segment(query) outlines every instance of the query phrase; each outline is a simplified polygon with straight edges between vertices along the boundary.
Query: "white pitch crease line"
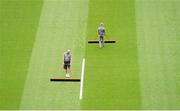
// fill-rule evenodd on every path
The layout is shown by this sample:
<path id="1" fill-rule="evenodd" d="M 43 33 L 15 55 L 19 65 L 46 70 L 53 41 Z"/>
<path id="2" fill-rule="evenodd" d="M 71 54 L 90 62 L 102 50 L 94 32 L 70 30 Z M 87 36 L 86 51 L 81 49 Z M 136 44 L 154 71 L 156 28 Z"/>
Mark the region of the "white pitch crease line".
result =
<path id="1" fill-rule="evenodd" d="M 80 88 L 80 94 L 79 99 L 81 100 L 83 97 L 83 86 L 84 76 L 85 62 L 85 58 L 83 58 L 82 65 L 81 77 Z"/>

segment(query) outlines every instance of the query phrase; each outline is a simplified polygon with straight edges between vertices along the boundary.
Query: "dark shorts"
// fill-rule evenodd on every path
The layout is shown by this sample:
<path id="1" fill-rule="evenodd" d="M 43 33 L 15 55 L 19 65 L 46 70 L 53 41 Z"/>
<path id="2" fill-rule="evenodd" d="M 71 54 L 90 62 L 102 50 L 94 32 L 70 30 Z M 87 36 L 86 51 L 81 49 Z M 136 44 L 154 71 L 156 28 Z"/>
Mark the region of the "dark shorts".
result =
<path id="1" fill-rule="evenodd" d="M 70 61 L 64 61 L 64 69 L 70 69 Z"/>

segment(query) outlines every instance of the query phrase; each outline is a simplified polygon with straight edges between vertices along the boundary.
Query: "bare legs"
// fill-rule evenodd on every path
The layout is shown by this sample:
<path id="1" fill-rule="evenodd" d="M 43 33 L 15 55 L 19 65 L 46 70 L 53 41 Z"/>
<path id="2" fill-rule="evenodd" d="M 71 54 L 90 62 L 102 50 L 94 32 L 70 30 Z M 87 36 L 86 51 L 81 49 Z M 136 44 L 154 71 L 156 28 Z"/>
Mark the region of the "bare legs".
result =
<path id="1" fill-rule="evenodd" d="M 69 78 L 71 73 L 71 71 L 70 66 L 67 66 L 67 68 L 65 70 L 66 77 Z"/>
<path id="2" fill-rule="evenodd" d="M 100 48 L 104 47 L 104 37 L 100 36 L 99 39 L 99 46 Z"/>

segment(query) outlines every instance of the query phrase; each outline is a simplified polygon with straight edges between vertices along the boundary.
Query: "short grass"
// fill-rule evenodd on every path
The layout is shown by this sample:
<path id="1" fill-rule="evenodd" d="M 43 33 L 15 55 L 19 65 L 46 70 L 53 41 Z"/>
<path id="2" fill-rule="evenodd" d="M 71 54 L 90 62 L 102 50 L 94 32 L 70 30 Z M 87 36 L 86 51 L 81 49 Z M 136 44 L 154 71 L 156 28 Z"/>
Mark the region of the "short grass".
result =
<path id="1" fill-rule="evenodd" d="M 92 109 L 180 109 L 180 38 L 180 14 L 180 1 L 178 0 L 0 0 L 0 109 Z M 71 48 L 73 56 L 73 63 L 72 67 L 73 73 L 72 77 L 80 77 L 82 59 L 84 56 L 86 60 L 85 71 L 85 77 L 83 95 L 83 100 L 79 100 L 79 83 L 53 83 L 48 80 L 52 77 L 65 77 L 62 67 L 62 54 L 67 48 Z M 88 44 L 86 40 L 97 39 L 97 28 L 102 21 L 107 29 L 106 39 L 116 40 L 116 44 L 105 44 L 105 47 L 101 49 L 96 45 Z"/>
<path id="2" fill-rule="evenodd" d="M 86 65 L 84 89 L 84 97 L 82 107 L 84 109 L 140 109 L 141 105 L 140 88 L 139 84 L 138 69 L 137 51 L 136 30 L 134 6 L 134 0 L 112 0 L 114 1 L 106 0 L 90 0 L 89 3 L 89 12 L 88 25 L 87 40 L 97 39 L 97 28 L 102 21 L 104 23 L 107 31 L 106 39 L 111 39 L 116 40 L 117 44 L 105 44 L 105 47 L 101 49 L 96 45 L 86 44 Z M 101 7 L 98 5 L 101 4 Z"/>
<path id="3" fill-rule="evenodd" d="M 23 0 L 1 0 L 0 3 L 0 57 L 0 61 L 1 65 L 0 70 L 0 109 L 18 109 L 23 91 L 24 84 L 26 79 L 27 71 L 34 41 L 38 24 L 41 11 L 42 4 L 42 0 L 33 0 L 29 1 Z"/>

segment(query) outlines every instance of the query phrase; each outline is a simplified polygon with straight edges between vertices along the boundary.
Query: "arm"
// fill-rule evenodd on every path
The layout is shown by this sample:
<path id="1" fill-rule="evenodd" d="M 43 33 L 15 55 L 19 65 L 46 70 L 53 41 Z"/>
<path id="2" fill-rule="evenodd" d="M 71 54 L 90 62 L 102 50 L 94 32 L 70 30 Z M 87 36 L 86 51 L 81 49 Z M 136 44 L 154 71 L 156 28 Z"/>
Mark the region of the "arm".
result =
<path id="1" fill-rule="evenodd" d="M 70 65 L 72 65 L 72 54 L 71 56 Z"/>
<path id="2" fill-rule="evenodd" d="M 106 32 L 104 27 L 104 35 L 106 35 Z"/>
<path id="3" fill-rule="evenodd" d="M 104 27 L 103 26 L 104 37 L 106 34 L 106 32 Z"/>
<path id="4" fill-rule="evenodd" d="M 98 35 L 99 36 L 100 36 L 99 31 L 99 27 L 97 31 Z"/>
<path id="5" fill-rule="evenodd" d="M 62 60 L 62 65 L 64 65 L 64 55 L 63 53 Z"/>

